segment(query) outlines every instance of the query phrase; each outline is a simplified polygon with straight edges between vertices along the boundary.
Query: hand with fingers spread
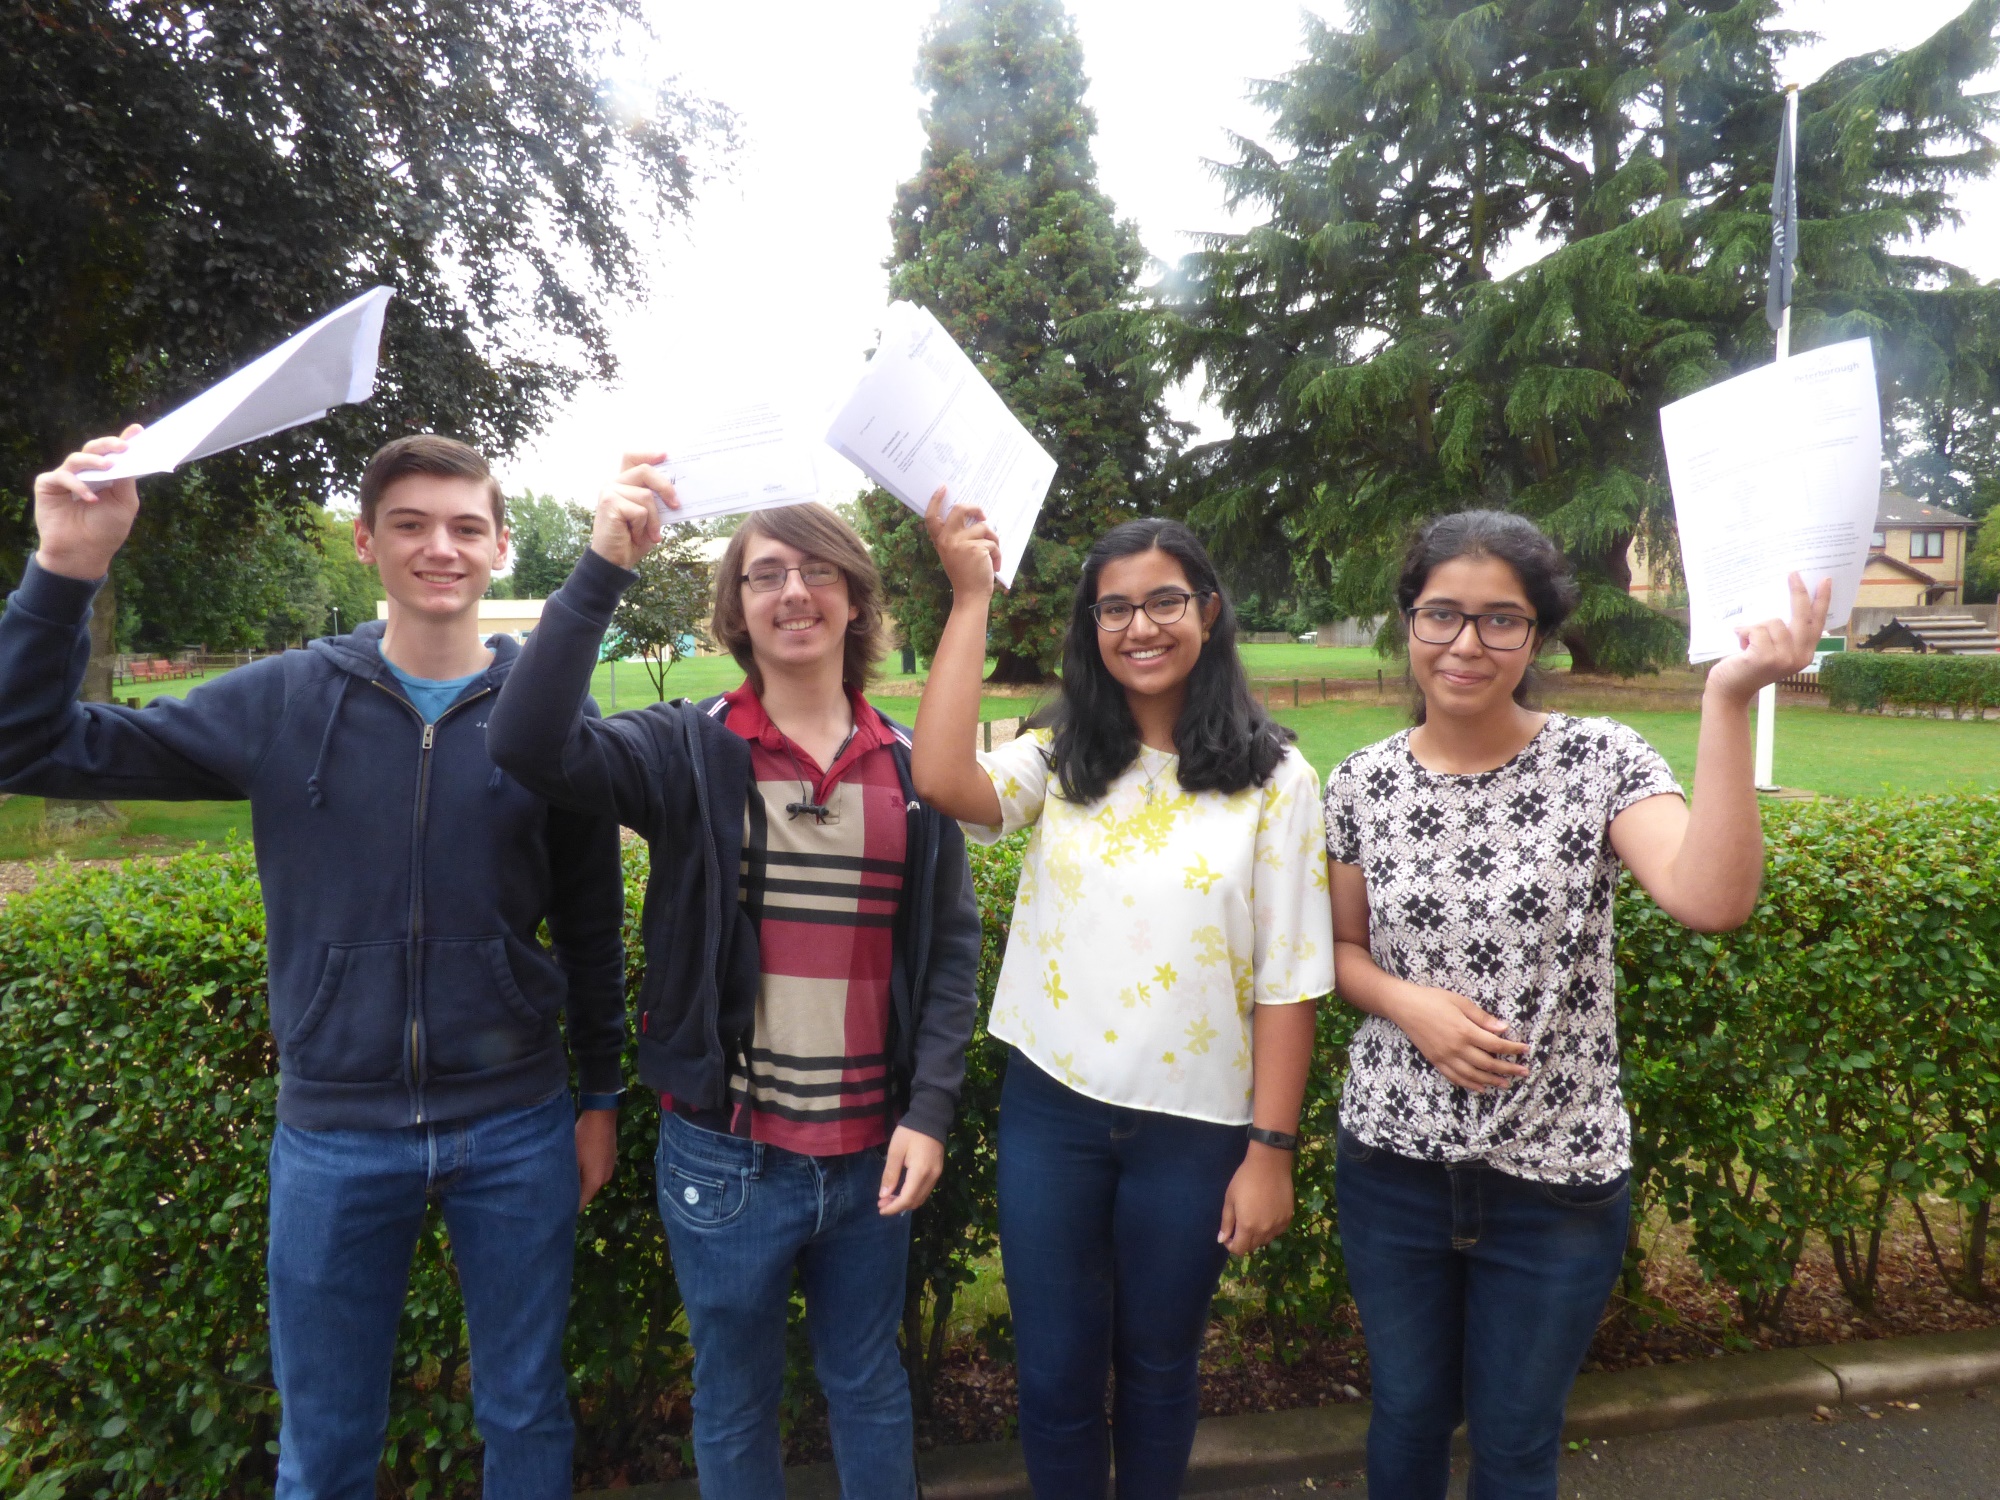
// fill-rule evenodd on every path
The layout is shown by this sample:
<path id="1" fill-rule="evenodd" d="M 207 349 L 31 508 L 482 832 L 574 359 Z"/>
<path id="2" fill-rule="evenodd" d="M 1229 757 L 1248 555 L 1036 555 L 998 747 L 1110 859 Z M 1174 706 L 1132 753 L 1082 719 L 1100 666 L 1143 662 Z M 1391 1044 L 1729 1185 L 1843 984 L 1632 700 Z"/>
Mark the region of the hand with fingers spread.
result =
<path id="1" fill-rule="evenodd" d="M 1400 988 L 1394 1007 L 1384 1013 L 1406 1034 L 1426 1059 L 1454 1084 L 1477 1093 L 1494 1088 L 1508 1088 L 1530 1072 L 1521 1060 L 1530 1052 L 1529 1045 L 1506 1038 L 1507 1024 L 1464 996 L 1440 988 L 1412 985 Z"/>
<path id="2" fill-rule="evenodd" d="M 676 510 L 680 507 L 671 482 L 658 467 L 668 456 L 660 451 L 626 452 L 621 463 L 621 472 L 600 492 L 590 544 L 592 551 L 620 567 L 630 570 L 661 541 L 664 532 L 662 509 Z"/>
<path id="3" fill-rule="evenodd" d="M 914 1211 L 927 1199 L 942 1174 L 945 1157 L 943 1142 L 907 1126 L 899 1126 L 893 1133 L 887 1149 L 885 1165 L 878 1196 L 878 1212 L 885 1217 Z"/>
<path id="4" fill-rule="evenodd" d="M 979 507 L 962 504 L 945 512 L 946 490 L 941 486 L 931 497 L 923 522 L 951 583 L 955 598 L 974 600 L 989 599 L 995 587 L 1000 560 L 1000 546 L 997 535 Z"/>
<path id="5" fill-rule="evenodd" d="M 1770 620 L 1736 631 L 1742 651 L 1715 664 L 1708 677 L 1708 688 L 1747 703 L 1761 688 L 1797 673 L 1810 663 L 1823 632 L 1830 606 L 1831 580 L 1823 580 L 1810 596 L 1798 572 L 1790 576 L 1791 620 Z"/>
<path id="6" fill-rule="evenodd" d="M 112 560 L 129 535 L 139 506 L 135 482 L 127 477 L 99 487 L 89 484 L 83 476 L 111 466 L 112 456 L 123 451 L 142 428 L 132 424 L 118 436 L 94 438 L 55 469 L 38 475 L 34 485 L 35 515 L 39 539 L 36 561 L 47 572 L 78 579 L 93 580 L 106 576 Z"/>

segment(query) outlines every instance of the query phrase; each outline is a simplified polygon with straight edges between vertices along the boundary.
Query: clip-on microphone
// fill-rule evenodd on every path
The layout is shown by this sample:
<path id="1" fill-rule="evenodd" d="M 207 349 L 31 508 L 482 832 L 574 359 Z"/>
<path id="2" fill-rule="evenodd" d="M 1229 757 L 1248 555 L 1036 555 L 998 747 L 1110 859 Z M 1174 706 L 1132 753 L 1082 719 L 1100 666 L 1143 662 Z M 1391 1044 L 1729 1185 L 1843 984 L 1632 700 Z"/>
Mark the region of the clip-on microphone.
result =
<path id="1" fill-rule="evenodd" d="M 830 806 L 808 800 L 789 802 L 785 808 L 789 817 L 796 817 L 803 814 L 813 816 L 817 822 L 823 825 L 832 810 Z"/>

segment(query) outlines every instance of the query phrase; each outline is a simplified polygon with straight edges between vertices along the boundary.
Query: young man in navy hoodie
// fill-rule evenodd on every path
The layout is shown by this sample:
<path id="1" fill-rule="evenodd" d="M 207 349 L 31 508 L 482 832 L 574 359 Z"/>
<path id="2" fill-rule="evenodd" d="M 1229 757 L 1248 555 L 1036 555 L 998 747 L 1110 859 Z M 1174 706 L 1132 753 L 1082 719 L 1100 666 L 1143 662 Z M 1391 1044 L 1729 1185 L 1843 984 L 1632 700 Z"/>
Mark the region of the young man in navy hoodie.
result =
<path id="1" fill-rule="evenodd" d="M 277 1491 L 282 1500 L 372 1500 L 384 1445 L 393 1350 L 414 1245 L 430 1202 L 445 1214 L 471 1332 L 472 1392 L 489 1500 L 568 1500 L 573 1432 L 561 1355 L 578 1210 L 612 1174 L 624 1018 L 621 879 L 615 822 L 550 806 L 498 770 L 486 754 L 486 715 L 519 652 L 509 637 L 479 638 L 477 603 L 506 550 L 503 499 L 483 460 L 464 444 L 426 434 L 389 443 L 362 478 L 356 548 L 383 576 L 389 618 L 249 666 L 142 709 L 76 701 L 89 653 L 89 605 L 133 523 L 139 499 L 130 479 L 94 489 L 82 478 L 125 444 L 101 438 L 35 482 L 39 548 L 0 620 L 0 789 L 48 796 L 249 800 L 266 916 L 271 1018 L 281 1078 L 270 1168 L 269 1297 L 272 1361 L 283 1410 Z M 572 1107 L 560 1015 L 580 1073 L 581 1114 Z M 555 942 L 552 956 L 536 938 L 544 918 Z"/>
<path id="2" fill-rule="evenodd" d="M 909 775 L 909 734 L 868 703 L 863 690 L 881 653 L 882 581 L 859 536 L 831 510 L 809 503 L 746 516 L 717 565 L 713 631 L 747 673 L 741 688 L 703 704 L 664 703 L 598 720 L 584 698 L 601 639 L 637 562 L 661 537 L 653 500 L 672 503 L 671 487 L 641 454 L 601 497 L 590 548 L 545 612 L 490 720 L 494 759 L 558 805 L 616 816 L 650 841 L 638 1070 L 662 1101 L 656 1191 L 694 1350 L 694 1448 L 706 1500 L 783 1500 L 779 1413 L 790 1289 L 797 1272 L 845 1500 L 915 1500 L 910 1394 L 897 1349 L 908 1257 L 910 1213 L 938 1182 L 974 1019 L 980 927 L 961 830 L 916 799 Z"/>

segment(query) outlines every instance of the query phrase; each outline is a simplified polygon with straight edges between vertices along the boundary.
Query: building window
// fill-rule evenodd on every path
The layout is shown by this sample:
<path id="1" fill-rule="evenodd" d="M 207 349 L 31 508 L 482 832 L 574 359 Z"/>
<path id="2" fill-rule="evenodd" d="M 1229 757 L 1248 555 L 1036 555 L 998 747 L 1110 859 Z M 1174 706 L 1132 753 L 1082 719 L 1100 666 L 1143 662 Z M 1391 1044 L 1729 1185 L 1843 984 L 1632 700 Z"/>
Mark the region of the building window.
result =
<path id="1" fill-rule="evenodd" d="M 1886 543 L 1885 533 L 1881 530 L 1876 530 L 1871 533 L 1870 550 L 1877 552 L 1884 550 Z"/>
<path id="2" fill-rule="evenodd" d="M 1944 532 L 1939 531 L 1915 531 L 1911 532 L 1910 556 L 1913 560 L 1934 559 L 1942 559 L 1944 552 Z"/>

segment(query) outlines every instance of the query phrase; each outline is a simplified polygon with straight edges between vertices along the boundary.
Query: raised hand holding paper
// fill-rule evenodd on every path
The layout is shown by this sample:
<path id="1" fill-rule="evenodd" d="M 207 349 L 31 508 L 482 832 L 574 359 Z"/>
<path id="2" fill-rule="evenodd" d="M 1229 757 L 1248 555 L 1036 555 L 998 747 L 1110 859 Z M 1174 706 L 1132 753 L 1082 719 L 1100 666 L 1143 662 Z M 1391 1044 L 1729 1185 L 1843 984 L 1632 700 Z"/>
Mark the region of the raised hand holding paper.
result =
<path id="1" fill-rule="evenodd" d="M 365 400 L 373 393 L 384 315 L 393 291 L 380 285 L 349 302 L 175 410 L 149 425 L 109 467 L 82 476 L 91 484 L 172 471 L 176 467 L 322 417 L 332 406 Z"/>
<path id="2" fill-rule="evenodd" d="M 1003 586 L 1010 586 L 1057 466 L 930 312 L 914 304 L 899 301 L 890 306 L 878 351 L 826 434 L 826 441 L 919 516 L 925 514 L 931 494 L 943 486 L 950 506 L 979 506 L 1001 541 L 1001 563 L 997 575 Z"/>
<path id="3" fill-rule="evenodd" d="M 1871 344 L 1863 339 L 1816 349 L 1719 384 L 1661 409 L 1661 423 L 1689 597 L 1691 662 L 1712 661 L 1738 650 L 1737 629 L 1791 614 L 1788 576 L 1796 570 L 1810 592 L 1826 577 L 1834 584 L 1827 629 L 1846 624 L 1865 568 L 1881 484 L 1881 424 Z"/>
<path id="4" fill-rule="evenodd" d="M 820 499 L 820 489 L 811 449 L 790 434 L 781 416 L 768 405 L 758 404 L 731 409 L 667 445 L 668 459 L 658 466 L 671 481 L 679 508 L 671 510 L 659 505 L 663 525 Z"/>

